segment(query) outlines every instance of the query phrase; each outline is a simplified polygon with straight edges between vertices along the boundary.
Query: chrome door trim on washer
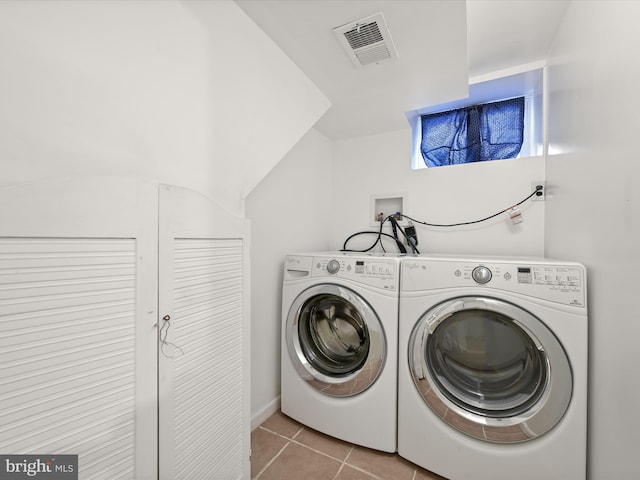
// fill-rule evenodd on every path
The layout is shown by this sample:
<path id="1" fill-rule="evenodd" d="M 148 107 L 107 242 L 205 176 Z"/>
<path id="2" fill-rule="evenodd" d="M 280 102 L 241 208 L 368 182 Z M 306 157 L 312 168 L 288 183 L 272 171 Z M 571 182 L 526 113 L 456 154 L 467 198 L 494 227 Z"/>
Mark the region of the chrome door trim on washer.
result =
<path id="1" fill-rule="evenodd" d="M 572 396 L 572 374 L 569 360 L 560 342 L 542 321 L 521 307 L 495 298 L 476 296 L 466 296 L 451 299 L 436 305 L 420 317 L 411 334 L 408 347 L 410 372 L 418 391 L 431 410 L 449 425 L 466 434 L 484 441 L 500 443 L 516 443 L 526 441 L 542 435 L 553 428 L 564 416 Z M 506 362 L 499 363 L 488 358 L 504 354 Z M 466 333 L 464 329 L 477 331 L 475 335 Z M 496 344 L 496 349 L 484 348 L 492 343 Z M 491 339 L 487 332 L 496 334 L 496 338 Z"/>
<path id="2" fill-rule="evenodd" d="M 386 357 L 386 344 L 384 330 L 379 318 L 370 305 L 357 293 L 346 287 L 330 284 L 320 284 L 311 287 L 300 293 L 290 307 L 286 322 L 286 342 L 290 358 L 298 374 L 315 389 L 329 396 L 342 397 L 357 395 L 371 386 L 379 376 L 384 366 Z M 322 329 L 329 337 L 324 339 Z M 323 323 L 318 327 L 318 320 Z M 346 361 L 341 365 L 340 360 Z"/>

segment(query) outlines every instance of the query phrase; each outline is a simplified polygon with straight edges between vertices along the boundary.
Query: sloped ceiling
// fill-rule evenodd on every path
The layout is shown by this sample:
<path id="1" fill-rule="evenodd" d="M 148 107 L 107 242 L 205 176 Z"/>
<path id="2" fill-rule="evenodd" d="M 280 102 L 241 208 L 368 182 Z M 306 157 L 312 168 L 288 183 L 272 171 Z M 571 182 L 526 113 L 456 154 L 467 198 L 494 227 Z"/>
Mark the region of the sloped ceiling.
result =
<path id="1" fill-rule="evenodd" d="M 298 66 L 332 102 L 332 106 L 314 127 L 331 139 L 354 137 L 408 128 L 405 112 L 467 97 L 469 77 L 544 59 L 569 1 L 565 0 L 261 0 L 235 0 L 240 7 Z M 383 13 L 399 55 L 398 60 L 356 68 L 333 34 L 333 29 L 378 12 Z"/>

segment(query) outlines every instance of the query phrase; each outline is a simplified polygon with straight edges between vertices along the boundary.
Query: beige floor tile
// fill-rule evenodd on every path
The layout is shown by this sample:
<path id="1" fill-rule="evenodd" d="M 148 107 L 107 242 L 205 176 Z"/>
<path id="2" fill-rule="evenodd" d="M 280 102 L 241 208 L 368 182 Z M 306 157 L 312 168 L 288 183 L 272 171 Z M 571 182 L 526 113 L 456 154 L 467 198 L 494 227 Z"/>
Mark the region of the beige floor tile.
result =
<path id="1" fill-rule="evenodd" d="M 304 426 L 277 411 L 252 433 L 252 453 L 251 464 L 252 478 L 259 474 L 258 480 L 381 480 L 447 480 L 442 477 L 418 467 L 395 454 L 390 454 L 353 445 L 326 435 Z"/>
<path id="2" fill-rule="evenodd" d="M 376 477 L 362 472 L 351 467 L 345 464 L 342 469 L 339 473 L 335 480 L 375 480 Z"/>
<path id="3" fill-rule="evenodd" d="M 415 478 L 414 480 L 448 480 L 444 477 L 440 476 L 436 474 L 423 469 L 419 467 L 417 467 Z"/>
<path id="4" fill-rule="evenodd" d="M 253 479 L 264 467 L 284 446 L 288 440 L 260 428 L 256 428 L 251 434 L 251 447 L 252 451 L 251 460 L 251 475 Z"/>
<path id="5" fill-rule="evenodd" d="M 314 449 L 324 453 L 339 460 L 344 460 L 347 456 L 353 446 L 350 444 L 326 435 L 309 428 L 305 428 L 296 436 L 295 440 Z"/>
<path id="6" fill-rule="evenodd" d="M 267 429 L 289 438 L 293 438 L 296 434 L 302 430 L 303 425 L 288 417 L 279 411 L 269 417 L 261 426 Z"/>
<path id="7" fill-rule="evenodd" d="M 322 454 L 313 451 L 303 446 L 298 445 L 294 443 L 289 443 L 286 447 L 264 472 L 260 475 L 259 480 L 295 480 L 299 479 L 310 480 L 330 480 L 334 478 L 340 467 L 341 463 Z"/>
<path id="8" fill-rule="evenodd" d="M 347 464 L 352 465 L 381 478 L 387 480 L 412 480 L 415 469 L 415 466 L 409 462 L 394 454 L 386 453 L 360 447 L 355 447 L 349 456 L 346 460 Z"/>

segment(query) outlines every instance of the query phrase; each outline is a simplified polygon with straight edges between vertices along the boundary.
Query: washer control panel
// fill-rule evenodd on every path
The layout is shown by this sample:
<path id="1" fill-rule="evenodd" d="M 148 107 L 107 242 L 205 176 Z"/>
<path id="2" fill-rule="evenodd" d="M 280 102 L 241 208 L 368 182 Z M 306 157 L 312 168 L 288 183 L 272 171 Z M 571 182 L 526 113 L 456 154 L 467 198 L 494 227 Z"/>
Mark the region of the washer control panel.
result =
<path id="1" fill-rule="evenodd" d="M 583 265 L 575 263 L 557 264 L 544 261 L 526 260 L 477 262 L 451 259 L 418 258 L 404 260 L 402 271 L 402 291 L 434 290 L 455 287 L 468 287 L 471 293 L 473 288 L 482 287 L 513 292 L 574 306 L 586 306 L 586 271 Z"/>
<path id="2" fill-rule="evenodd" d="M 356 281 L 365 284 L 388 290 L 397 290 L 399 282 L 399 262 L 393 259 L 375 258 L 329 257 L 314 257 L 312 265 L 311 277 L 334 277 Z"/>

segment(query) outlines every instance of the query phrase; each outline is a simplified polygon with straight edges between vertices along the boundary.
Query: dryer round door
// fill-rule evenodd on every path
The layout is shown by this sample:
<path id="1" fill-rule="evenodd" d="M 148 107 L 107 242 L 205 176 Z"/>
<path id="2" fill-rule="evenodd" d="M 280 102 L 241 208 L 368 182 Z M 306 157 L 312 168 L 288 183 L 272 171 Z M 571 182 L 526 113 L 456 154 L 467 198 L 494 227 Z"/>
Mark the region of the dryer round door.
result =
<path id="1" fill-rule="evenodd" d="M 568 357 L 557 338 L 542 321 L 521 307 L 495 298 L 469 296 L 448 300 L 432 308 L 421 317 L 412 331 L 409 343 L 409 364 L 413 380 L 422 398 L 441 419 L 461 432 L 484 441 L 503 443 L 515 443 L 530 440 L 551 430 L 564 416 L 572 397 L 572 373 Z"/>
<path id="2" fill-rule="evenodd" d="M 330 396 L 341 397 L 357 395 L 371 386 L 379 376 L 384 366 L 386 355 L 386 345 L 383 327 L 377 315 L 368 303 L 357 293 L 345 287 L 332 284 L 321 284 L 306 289 L 295 300 L 289 310 L 286 323 L 286 339 L 289 356 L 299 375 L 318 391 Z"/>

